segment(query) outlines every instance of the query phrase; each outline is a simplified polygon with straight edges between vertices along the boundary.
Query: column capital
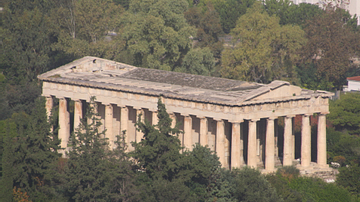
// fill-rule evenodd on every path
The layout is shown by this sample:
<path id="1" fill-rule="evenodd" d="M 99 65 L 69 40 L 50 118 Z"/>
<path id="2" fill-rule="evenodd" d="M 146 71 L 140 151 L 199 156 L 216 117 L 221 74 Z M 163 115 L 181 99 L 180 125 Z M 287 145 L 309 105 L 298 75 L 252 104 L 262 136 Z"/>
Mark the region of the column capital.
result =
<path id="1" fill-rule="evenodd" d="M 291 114 L 289 114 L 283 117 L 287 118 L 293 118 L 297 115 Z M 312 115 L 312 114 L 311 113 L 311 115 Z"/>
<path id="2" fill-rule="evenodd" d="M 138 110 L 143 110 L 143 108 L 139 107 L 134 107 L 133 105 L 133 109 Z"/>
<path id="3" fill-rule="evenodd" d="M 223 122 L 223 119 L 214 118 L 212 119 L 218 122 L 221 122 L 219 121 Z"/>
<path id="4" fill-rule="evenodd" d="M 242 120 L 229 120 L 230 123 L 234 124 L 239 123 L 243 123 L 244 122 L 243 118 Z"/>
<path id="5" fill-rule="evenodd" d="M 306 114 L 301 114 L 302 116 L 307 117 L 312 116 L 314 114 L 312 113 L 304 113 Z"/>
<path id="6" fill-rule="evenodd" d="M 268 117 L 265 119 L 270 120 L 274 120 L 278 118 L 277 116 L 271 116 L 273 117 Z"/>
<path id="7" fill-rule="evenodd" d="M 43 97 L 48 98 L 52 98 L 52 95 L 42 95 Z"/>
<path id="8" fill-rule="evenodd" d="M 252 119 L 247 119 L 249 120 L 247 121 L 254 122 L 260 121 L 260 118 L 254 118 Z"/>
<path id="9" fill-rule="evenodd" d="M 190 117 L 190 114 L 180 113 L 180 115 L 186 117 Z M 173 112 L 173 114 L 174 114 L 174 113 Z"/>

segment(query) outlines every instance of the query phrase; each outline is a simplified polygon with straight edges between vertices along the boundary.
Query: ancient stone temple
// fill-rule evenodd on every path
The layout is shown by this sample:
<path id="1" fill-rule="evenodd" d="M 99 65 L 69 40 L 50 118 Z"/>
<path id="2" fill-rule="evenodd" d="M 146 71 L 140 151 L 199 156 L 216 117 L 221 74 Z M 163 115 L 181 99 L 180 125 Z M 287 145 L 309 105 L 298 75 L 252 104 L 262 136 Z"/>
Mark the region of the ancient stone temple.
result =
<path id="1" fill-rule="evenodd" d="M 292 165 L 295 158 L 295 150 L 300 151 L 301 161 L 298 168 L 308 168 L 313 166 L 326 168 L 326 116 L 329 112 L 328 100 L 332 94 L 328 92 L 306 90 L 283 81 L 274 81 L 269 84 L 252 83 L 234 80 L 150 69 L 140 68 L 95 57 L 85 57 L 38 76 L 43 83 L 43 94 L 47 99 L 46 107 L 49 115 L 54 104 L 53 100 L 58 99 L 59 107 L 59 124 L 60 128 L 58 132 L 62 147 L 66 149 L 71 131 L 79 125 L 80 120 L 84 115 L 85 107 L 91 96 L 96 96 L 96 108 L 111 145 L 120 131 L 126 130 L 126 140 L 129 146 L 132 141 L 139 142 L 144 135 L 135 129 L 136 115 L 143 114 L 143 118 L 153 124 L 157 124 L 157 102 L 160 96 L 175 125 L 177 121 L 184 133 L 179 136 L 182 146 L 190 151 L 195 144 L 208 145 L 209 148 L 216 152 L 223 167 L 230 169 L 239 168 L 245 165 L 264 168 L 263 172 L 271 172 L 275 170 L 275 164 L 280 158 L 282 165 Z M 316 151 L 311 151 L 311 136 L 310 115 L 318 119 L 316 142 Z M 296 147 L 293 129 L 294 116 L 301 116 L 301 142 Z M 316 162 L 311 162 L 311 153 L 316 154 Z M 279 131 L 283 134 L 281 143 L 278 137 Z M 280 118 L 284 125 L 278 127 Z"/>

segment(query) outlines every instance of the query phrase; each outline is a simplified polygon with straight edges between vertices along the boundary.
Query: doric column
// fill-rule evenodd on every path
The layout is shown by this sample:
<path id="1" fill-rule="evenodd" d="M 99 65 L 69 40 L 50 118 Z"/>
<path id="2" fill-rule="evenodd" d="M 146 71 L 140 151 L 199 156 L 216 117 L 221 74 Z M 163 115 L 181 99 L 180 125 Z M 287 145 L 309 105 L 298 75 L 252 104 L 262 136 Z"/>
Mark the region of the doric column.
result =
<path id="1" fill-rule="evenodd" d="M 285 117 L 284 118 L 284 136 L 283 155 L 283 166 L 290 166 L 292 165 L 293 155 L 293 146 L 292 139 L 293 141 L 292 132 L 292 116 L 287 116 Z"/>
<path id="2" fill-rule="evenodd" d="M 279 156 L 278 141 L 279 134 L 278 134 L 279 132 L 278 119 L 275 119 L 274 121 L 275 127 L 274 125 L 275 129 L 275 136 L 274 145 L 275 143 L 274 147 L 275 151 L 275 156 L 277 157 Z"/>
<path id="3" fill-rule="evenodd" d="M 309 117 L 311 116 L 307 114 L 303 114 L 305 115 L 302 115 L 302 125 L 301 144 L 301 165 L 302 167 L 306 167 L 310 166 L 311 158 L 311 131 Z"/>
<path id="4" fill-rule="evenodd" d="M 257 138 L 256 140 L 257 128 L 257 123 L 258 119 L 248 120 L 249 125 L 248 134 L 248 152 L 247 150 L 248 157 L 247 162 L 248 166 L 255 168 L 257 167 L 257 157 L 256 159 L 257 153 L 257 149 L 256 144 Z"/>
<path id="5" fill-rule="evenodd" d="M 176 117 L 174 113 L 169 113 L 169 117 L 172 119 L 171 128 L 175 128 L 176 124 Z"/>
<path id="6" fill-rule="evenodd" d="M 184 116 L 184 139 L 183 137 L 184 145 L 185 149 L 189 149 L 191 152 L 192 148 L 192 120 L 191 116 L 187 115 L 188 116 Z"/>
<path id="7" fill-rule="evenodd" d="M 198 119 L 200 119 L 200 145 L 204 146 L 208 145 L 207 131 L 208 127 L 208 122 L 206 117 L 202 117 Z"/>
<path id="8" fill-rule="evenodd" d="M 46 106 L 47 120 L 50 121 L 51 114 L 53 106 L 53 100 L 52 96 L 45 96 L 46 100 Z M 50 128 L 50 132 L 53 132 L 53 125 L 51 124 Z"/>
<path id="9" fill-rule="evenodd" d="M 222 166 L 225 166 L 225 138 L 224 121 L 222 120 L 216 120 L 217 125 L 216 126 L 216 143 L 215 147 L 217 155 L 219 156 L 219 160 Z"/>
<path id="10" fill-rule="evenodd" d="M 232 128 L 231 147 L 231 169 L 234 168 L 240 168 L 243 164 L 243 157 L 241 153 L 242 147 L 243 146 L 241 143 L 241 134 L 240 130 L 241 130 L 240 122 L 232 122 Z"/>
<path id="11" fill-rule="evenodd" d="M 295 127 L 295 119 L 294 121 L 295 117 L 294 119 L 295 115 L 292 119 L 292 160 L 295 160 L 295 151 L 296 153 L 295 148 L 296 146 L 295 141 L 296 141 L 294 129 Z"/>
<path id="12" fill-rule="evenodd" d="M 275 161 L 275 149 L 274 144 L 275 140 L 274 135 L 274 118 L 271 118 L 271 117 L 267 119 L 266 136 L 265 156 L 265 170 L 268 171 L 274 171 Z"/>
<path id="13" fill-rule="evenodd" d="M 327 167 L 326 156 L 326 115 L 325 113 L 322 113 L 318 114 L 318 123 L 317 142 L 317 163 L 319 167 Z"/>
<path id="14" fill-rule="evenodd" d="M 81 122 L 82 117 L 83 119 L 82 101 L 80 100 L 74 100 L 74 131 L 76 131 L 80 124 Z"/>
<path id="15" fill-rule="evenodd" d="M 105 137 L 108 138 L 109 144 L 109 146 L 112 150 L 114 146 L 114 140 L 115 140 L 113 132 L 113 106 L 111 104 L 107 104 L 106 106 L 105 104 L 105 127 L 106 131 L 105 133 Z"/>
<path id="16" fill-rule="evenodd" d="M 127 144 L 127 148 L 129 149 L 131 145 L 130 146 L 129 135 L 131 135 L 132 134 L 128 134 L 128 115 L 129 117 L 128 113 L 128 109 L 125 105 L 124 107 L 121 107 L 120 112 L 120 125 L 121 133 L 119 134 L 123 135 L 123 131 L 125 131 L 125 143 Z"/>
<path id="17" fill-rule="evenodd" d="M 46 100 L 46 110 L 48 121 L 50 117 L 51 116 L 51 112 L 53 107 L 53 100 L 52 96 L 45 96 Z"/>
<path id="18" fill-rule="evenodd" d="M 136 121 L 137 121 L 140 114 L 141 114 L 141 122 L 144 122 L 145 118 L 144 110 L 140 109 L 136 109 Z M 135 130 L 136 134 L 136 141 L 137 143 L 141 142 L 142 139 L 144 135 L 142 131 L 138 131 L 137 129 Z"/>
<path id="19" fill-rule="evenodd" d="M 152 111 L 152 125 L 157 125 L 158 123 L 158 112 L 156 111 Z"/>
<path id="20" fill-rule="evenodd" d="M 68 111 L 67 103 L 67 99 L 65 98 L 59 98 L 59 124 L 60 130 L 59 128 L 58 136 L 61 141 L 61 148 L 65 149 L 61 152 L 64 154 L 63 156 L 65 156 L 65 151 L 67 149 L 67 145 L 69 140 L 70 134 L 70 115 Z"/>

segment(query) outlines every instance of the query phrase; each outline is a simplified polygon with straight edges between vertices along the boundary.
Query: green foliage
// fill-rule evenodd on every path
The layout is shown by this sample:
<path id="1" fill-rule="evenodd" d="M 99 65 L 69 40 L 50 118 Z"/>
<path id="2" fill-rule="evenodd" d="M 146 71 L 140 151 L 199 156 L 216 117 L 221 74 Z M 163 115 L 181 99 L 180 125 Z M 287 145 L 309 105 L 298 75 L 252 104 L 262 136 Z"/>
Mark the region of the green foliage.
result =
<path id="1" fill-rule="evenodd" d="M 278 194 L 283 197 L 284 201 L 326 201 L 353 201 L 354 197 L 352 197 L 350 193 L 342 187 L 338 186 L 334 183 L 326 183 L 321 179 L 317 178 L 299 177 L 299 171 L 294 167 L 285 167 L 277 171 L 275 175 L 270 175 L 266 176 L 272 186 L 274 186 Z"/>
<path id="2" fill-rule="evenodd" d="M 16 131 L 16 127 L 15 123 L 11 122 L 8 120 L 3 120 L 5 121 L 0 121 L 0 127 L 3 131 L 0 132 L 2 141 L 1 141 L 3 146 L 2 151 L 3 151 L 2 156 L 2 173 L 1 171 L 2 177 L 0 183 L 0 201 L 12 201 L 13 195 L 12 197 L 13 181 L 13 171 L 12 173 L 13 166 L 13 162 L 12 158 L 14 154 L 13 152 L 13 148 L 12 147 L 13 143 L 12 141 L 15 136 L 14 132 Z"/>
<path id="3" fill-rule="evenodd" d="M 350 134 L 360 134 L 360 94 L 354 93 L 348 93 L 341 96 L 341 99 L 339 99 L 335 101 L 330 102 L 330 109 L 331 113 L 328 116 L 329 121 L 330 121 L 337 131 L 342 131 L 346 130 Z"/>
<path id="4" fill-rule="evenodd" d="M 71 134 L 71 139 L 68 146 L 71 146 L 71 150 L 67 153 L 68 159 L 63 176 L 65 180 L 64 191 L 69 201 L 101 201 L 122 200 L 128 200 L 133 199 L 136 192 L 132 183 L 132 179 L 134 174 L 131 169 L 131 164 L 125 153 L 125 148 L 121 138 L 117 143 L 118 148 L 111 152 L 108 149 L 108 142 L 104 137 L 106 131 L 99 131 L 101 123 L 97 117 L 92 106 L 95 98 L 91 98 L 90 104 L 87 110 L 85 119 L 82 119 L 80 124 L 75 133 Z"/>
<path id="5" fill-rule="evenodd" d="M 313 4 L 303 3 L 297 5 L 292 3 L 288 0 L 266 0 L 265 3 L 265 9 L 268 13 L 271 17 L 271 15 L 275 15 L 280 18 L 280 24 L 283 25 L 291 24 L 293 25 L 297 25 L 303 28 L 307 21 L 312 20 L 313 18 L 323 14 L 323 10 L 317 5 Z"/>
<path id="6" fill-rule="evenodd" d="M 77 58 L 89 55 L 110 59 L 114 59 L 115 55 L 124 48 L 121 42 L 114 42 L 113 40 L 115 36 L 110 35 L 119 31 L 121 21 L 121 17 L 124 11 L 124 10 L 120 5 L 116 5 L 110 0 L 103 0 L 99 1 L 91 0 L 76 0 L 74 1 L 58 0 L 58 7 L 54 11 L 54 15 L 52 15 L 52 22 L 57 25 L 58 30 L 57 35 L 58 40 L 54 47 L 57 51 L 62 51 Z"/>
<path id="7" fill-rule="evenodd" d="M 178 128 L 171 128 L 171 119 L 167 113 L 164 105 L 159 98 L 158 105 L 158 123 L 155 127 L 146 122 L 145 123 L 138 121 L 136 124 L 139 130 L 141 130 L 144 134 L 143 139 L 138 143 L 132 143 L 135 149 L 132 155 L 137 162 L 139 167 L 144 170 L 151 179 L 163 179 L 171 181 L 176 178 L 177 178 L 180 171 L 179 169 L 182 165 L 182 156 L 179 151 L 182 149 L 178 135 L 180 132 Z"/>
<path id="8" fill-rule="evenodd" d="M 254 4 L 252 8 L 248 9 L 246 14 L 239 18 L 236 26 L 232 31 L 233 40 L 234 42 L 233 47 L 224 50 L 222 57 L 222 68 L 220 72 L 223 77 L 257 82 L 268 83 L 275 79 L 289 79 L 295 77 L 294 63 L 298 56 L 297 52 L 305 42 L 304 33 L 298 26 L 293 26 L 289 25 L 280 27 L 279 23 L 279 19 L 274 16 L 270 16 L 262 10 L 260 2 Z"/>
<path id="9" fill-rule="evenodd" d="M 212 5 L 213 4 L 208 4 L 204 12 L 201 7 L 197 7 L 189 8 L 184 14 L 186 19 L 189 24 L 197 28 L 196 40 L 194 43 L 194 47 L 200 47 L 202 48 L 207 47 L 211 50 L 215 57 L 215 58 L 220 59 L 223 48 L 223 42 L 219 41 L 219 37 L 223 32 L 220 24 L 220 20 L 219 16 L 217 12 Z"/>
<path id="10" fill-rule="evenodd" d="M 336 182 L 337 184 L 342 186 L 344 187 L 352 193 L 355 194 L 359 195 L 360 193 L 360 183 L 359 179 L 360 173 L 360 168 L 358 164 L 357 164 L 354 163 L 349 166 L 340 168 L 339 171 L 340 172 L 337 177 Z"/>
<path id="11" fill-rule="evenodd" d="M 271 185 L 259 171 L 246 167 L 242 169 L 235 172 L 237 172 L 235 179 L 234 197 L 239 201 L 246 201 L 250 202 L 255 201 L 274 201 L 278 202 L 282 200 L 277 194 L 274 188 L 271 187 Z"/>
<path id="12" fill-rule="evenodd" d="M 289 185 L 293 179 L 298 177 L 299 175 L 299 170 L 292 166 L 287 166 L 289 167 L 284 167 L 279 169 L 276 173 L 275 175 L 267 175 L 266 178 L 269 182 L 276 190 L 277 194 L 284 199 L 284 201 L 294 202 L 297 201 L 301 202 L 302 200 L 302 195 L 297 191 L 291 188 L 290 187 Z"/>
<path id="13" fill-rule="evenodd" d="M 153 0 L 149 1 L 139 0 L 131 1 L 129 11 L 124 18 L 124 26 L 122 36 L 122 40 L 125 41 L 125 48 L 127 53 L 132 59 L 129 63 L 136 66 L 158 69 L 169 70 L 173 70 L 181 65 L 181 60 L 191 48 L 191 42 L 190 37 L 195 35 L 195 30 L 187 24 L 183 14 L 187 9 L 188 3 L 184 0 Z"/>
<path id="14" fill-rule="evenodd" d="M 240 17 L 246 13 L 247 9 L 253 5 L 255 1 L 256 0 L 229 0 L 225 1 L 219 0 L 212 1 L 212 2 L 216 10 L 219 14 L 220 18 L 220 22 L 224 33 L 230 33 L 230 30 L 234 28 L 239 18 Z"/>
<path id="15" fill-rule="evenodd" d="M 31 115 L 21 114 L 14 114 L 10 120 L 10 133 L 17 135 L 12 139 L 12 145 L 9 151 L 11 154 L 11 161 L 9 163 L 12 167 L 13 186 L 20 188 L 29 194 L 31 200 L 44 201 L 50 200 L 54 195 L 52 184 L 52 180 L 54 173 L 53 169 L 56 162 L 60 155 L 57 153 L 60 141 L 50 131 L 50 125 L 47 121 L 47 117 L 45 109 L 45 98 L 36 99 L 36 106 L 32 111 Z"/>
<path id="16" fill-rule="evenodd" d="M 306 62 L 315 64 L 317 69 L 316 76 L 320 79 L 330 82 L 333 87 L 339 90 L 346 81 L 345 74 L 351 67 L 349 60 L 356 53 L 358 42 L 356 35 L 348 26 L 344 26 L 346 22 L 344 22 L 344 16 L 341 9 L 336 9 L 335 7 L 327 6 L 326 10 L 323 14 L 313 18 L 312 20 L 307 22 L 305 27 L 306 37 L 309 39 L 303 48 L 302 53 L 302 63 Z"/>
<path id="17" fill-rule="evenodd" d="M 193 49 L 188 52 L 184 57 L 182 67 L 176 68 L 175 67 L 175 71 L 183 72 L 193 74 L 203 75 L 210 76 L 211 74 L 214 70 L 215 63 L 213 55 L 209 48 L 205 48 L 201 49 L 199 48 L 197 49 Z"/>
<path id="18" fill-rule="evenodd" d="M 303 87 L 309 89 L 316 90 L 321 89 L 325 90 L 329 90 L 333 88 L 333 84 L 329 81 L 320 77 L 317 76 L 317 65 L 312 63 L 303 63 L 305 64 L 301 64 L 296 67 L 296 70 L 300 84 Z"/>
<path id="19" fill-rule="evenodd" d="M 291 180 L 289 184 L 290 188 L 300 193 L 302 197 L 302 201 L 335 201 L 339 202 L 346 201 L 351 201 L 352 199 L 350 193 L 343 188 L 338 186 L 336 186 L 336 184 L 324 182 L 322 179 L 302 177 L 299 177 L 292 180 Z"/>

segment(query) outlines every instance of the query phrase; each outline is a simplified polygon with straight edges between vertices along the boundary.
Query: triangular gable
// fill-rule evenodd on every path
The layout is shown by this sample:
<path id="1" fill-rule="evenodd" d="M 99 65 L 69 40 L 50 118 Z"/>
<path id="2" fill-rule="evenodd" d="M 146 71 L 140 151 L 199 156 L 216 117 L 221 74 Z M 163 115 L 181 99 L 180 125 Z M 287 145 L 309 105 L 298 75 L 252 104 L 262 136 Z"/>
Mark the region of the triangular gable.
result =
<path id="1" fill-rule="evenodd" d="M 288 82 L 275 80 L 271 83 L 255 90 L 250 93 L 252 94 L 248 96 L 244 101 L 254 101 L 265 100 L 282 98 L 296 96 L 300 95 L 302 90 L 299 86 L 290 85 Z"/>

